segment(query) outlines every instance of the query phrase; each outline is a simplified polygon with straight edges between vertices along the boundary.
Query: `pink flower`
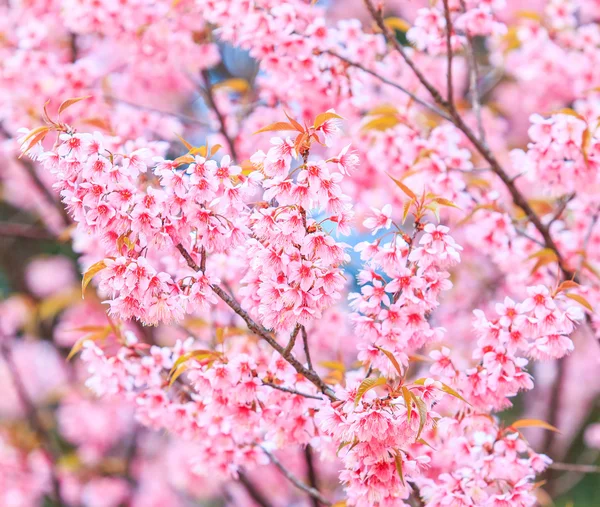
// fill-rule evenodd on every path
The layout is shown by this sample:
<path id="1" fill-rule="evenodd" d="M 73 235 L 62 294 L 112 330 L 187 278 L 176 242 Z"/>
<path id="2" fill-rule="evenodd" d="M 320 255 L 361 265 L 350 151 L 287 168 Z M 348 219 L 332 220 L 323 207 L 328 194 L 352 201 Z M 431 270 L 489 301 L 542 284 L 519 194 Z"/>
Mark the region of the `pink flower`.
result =
<path id="1" fill-rule="evenodd" d="M 372 230 L 372 234 L 376 234 L 381 228 L 389 229 L 392 223 L 391 214 L 392 216 L 392 209 L 391 205 L 387 204 L 380 210 L 376 208 L 371 208 L 372 212 L 371 216 L 367 218 L 363 221 L 363 225 L 368 229 Z"/>

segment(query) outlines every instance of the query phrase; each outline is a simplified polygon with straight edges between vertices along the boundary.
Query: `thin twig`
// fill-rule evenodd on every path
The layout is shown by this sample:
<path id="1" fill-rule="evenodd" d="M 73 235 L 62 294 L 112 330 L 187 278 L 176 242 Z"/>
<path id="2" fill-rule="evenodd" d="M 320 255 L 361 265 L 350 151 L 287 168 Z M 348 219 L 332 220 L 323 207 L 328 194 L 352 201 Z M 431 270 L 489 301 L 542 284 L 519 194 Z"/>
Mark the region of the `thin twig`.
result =
<path id="1" fill-rule="evenodd" d="M 469 84 L 471 104 L 477 123 L 479 138 L 482 143 L 486 146 L 486 137 L 482 119 L 481 108 L 481 95 L 479 91 L 479 70 L 476 55 L 475 47 L 473 38 L 470 34 L 466 33 L 467 43 L 466 51 L 469 62 L 469 66 L 470 86 Z M 465 13 L 467 9 L 464 0 L 461 0 L 461 7 Z"/>
<path id="2" fill-rule="evenodd" d="M 593 231 L 600 217 L 600 205 L 596 211 L 593 215 L 587 232 L 582 246 L 582 252 L 586 252 L 593 233 Z"/>
<path id="3" fill-rule="evenodd" d="M 280 386 L 270 382 L 263 381 L 262 384 L 280 391 L 312 399 L 323 400 L 323 398 L 317 395 L 314 395 L 302 392 L 289 388 L 282 386 Z"/>
<path id="4" fill-rule="evenodd" d="M 207 69 L 202 70 L 202 75 L 204 82 L 204 89 L 203 89 L 207 104 L 214 112 L 219 122 L 219 130 L 225 139 L 229 148 L 232 157 L 236 162 L 238 159 L 234 141 L 228 133 L 226 127 L 225 118 L 218 107 L 214 96 L 213 87 L 210 81 L 210 75 Z"/>
<path id="5" fill-rule="evenodd" d="M 579 464 L 572 464 L 556 462 L 549 465 L 549 468 L 556 470 L 563 471 L 578 473 L 587 474 L 600 474 L 600 466 L 593 465 Z"/>
<path id="6" fill-rule="evenodd" d="M 559 205 L 557 209 L 551 219 L 548 223 L 548 227 L 561 217 L 562 214 L 565 210 L 570 202 L 575 198 L 576 194 L 577 193 L 573 192 L 562 197 L 559 201 Z"/>
<path id="7" fill-rule="evenodd" d="M 263 452 L 268 456 L 270 460 L 280 471 L 283 475 L 299 489 L 303 491 L 323 504 L 328 506 L 333 504 L 328 500 L 316 489 L 307 485 L 299 479 L 283 466 L 283 465 L 273 454 L 262 446 L 260 446 Z"/>
<path id="8" fill-rule="evenodd" d="M 206 256 L 207 258 L 206 250 L 204 246 L 202 246 L 201 249 L 201 253 L 200 270 L 201 271 L 204 273 L 206 270 Z"/>
<path id="9" fill-rule="evenodd" d="M 290 336 L 290 338 L 288 344 L 285 348 L 283 353 L 284 359 L 288 355 L 289 355 L 293 348 L 295 344 L 297 335 L 298 335 L 301 326 L 297 323 Z"/>
<path id="10" fill-rule="evenodd" d="M 211 127 L 208 123 L 196 118 L 174 112 L 165 111 L 160 109 L 135 103 L 126 99 L 116 97 L 108 94 L 104 94 L 103 97 L 106 101 L 111 101 L 121 103 L 133 108 L 155 113 L 166 116 L 170 116 L 178 119 L 183 123 L 200 125 L 206 127 Z"/>
<path id="11" fill-rule="evenodd" d="M 449 121 L 451 121 L 451 118 L 444 111 L 422 99 L 401 85 L 386 78 L 362 65 L 362 64 L 355 62 L 331 50 L 326 50 L 321 52 L 321 54 L 328 54 L 337 58 L 345 63 L 349 66 L 354 67 L 376 78 L 383 83 L 399 90 L 404 93 L 417 103 Z"/>
<path id="12" fill-rule="evenodd" d="M 487 146 L 480 141 L 470 127 L 466 124 L 457 110 L 452 110 L 452 106 L 442 97 L 440 93 L 428 80 L 416 66 L 405 49 L 391 33 L 384 21 L 382 12 L 374 7 L 372 0 L 364 0 L 368 10 L 389 44 L 401 55 L 407 65 L 411 68 L 418 79 L 427 90 L 438 106 L 448 110 L 450 114 L 452 123 L 464 134 L 474 147 L 489 164 L 492 170 L 502 181 L 507 188 L 515 205 L 521 208 L 543 238 L 545 246 L 553 251 L 556 255 L 558 264 L 565 278 L 578 281 L 574 272 L 568 268 L 562 255 L 550 234 L 548 229 L 541 221 L 529 203 L 527 199 L 517 188 L 514 181 L 502 167 L 494 155 Z"/>
<path id="13" fill-rule="evenodd" d="M 48 202 L 48 204 L 56 210 L 59 214 L 65 227 L 71 225 L 71 221 L 64 207 L 57 196 L 50 190 L 40 178 L 32 162 L 21 158 L 20 163 L 37 188 L 42 194 Z"/>
<path id="14" fill-rule="evenodd" d="M 549 424 L 556 427 L 558 423 L 559 414 L 562 403 L 563 391 L 563 383 L 566 373 L 566 367 L 568 359 L 568 355 L 560 359 L 555 361 L 556 367 L 556 374 L 552 386 L 550 394 L 550 399 L 548 405 L 548 413 L 547 420 Z M 552 448 L 557 434 L 553 431 L 546 431 L 544 437 L 542 445 L 543 452 L 548 454 Z"/>
<path id="15" fill-rule="evenodd" d="M 309 349 L 307 333 L 305 327 L 301 326 L 303 345 L 305 356 L 307 361 L 307 365 L 310 370 L 313 370 L 313 366 L 312 363 Z"/>

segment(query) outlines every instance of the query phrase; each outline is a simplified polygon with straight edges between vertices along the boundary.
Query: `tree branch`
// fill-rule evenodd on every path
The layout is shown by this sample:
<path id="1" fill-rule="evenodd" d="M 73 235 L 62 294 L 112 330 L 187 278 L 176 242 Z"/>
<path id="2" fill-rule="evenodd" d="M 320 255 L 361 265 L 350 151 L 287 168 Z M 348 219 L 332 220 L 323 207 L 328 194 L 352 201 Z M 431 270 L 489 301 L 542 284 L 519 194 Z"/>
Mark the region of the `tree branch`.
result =
<path id="1" fill-rule="evenodd" d="M 210 81 L 210 73 L 205 69 L 201 72 L 204 82 L 204 94 L 208 105 L 214 112 L 219 122 L 219 130 L 225 139 L 229 148 L 232 157 L 234 161 L 238 160 L 237 154 L 234 141 L 229 135 L 226 128 L 225 118 L 219 109 L 216 103 L 213 91 L 213 87 Z"/>
<path id="2" fill-rule="evenodd" d="M 476 118 L 480 142 L 487 146 L 485 131 L 483 124 L 481 112 L 481 96 L 479 90 L 479 70 L 477 62 L 473 37 L 467 33 L 466 35 L 467 41 L 467 46 L 466 51 L 469 62 L 469 69 L 470 83 L 469 87 L 470 91 L 471 106 Z M 465 13 L 467 9 L 464 0 L 461 0 L 461 7 Z"/>
<path id="3" fill-rule="evenodd" d="M 301 326 L 297 323 L 290 336 L 290 338 L 287 346 L 285 347 L 283 356 L 285 357 L 290 354 L 295 344 L 296 340 L 296 338 L 300 330 Z"/>
<path id="4" fill-rule="evenodd" d="M 105 93 L 102 98 L 110 103 L 111 101 L 121 103 L 130 107 L 155 113 L 166 116 L 170 116 L 179 119 L 182 123 L 200 125 L 208 128 L 209 124 L 197 118 L 184 115 L 179 113 L 166 111 L 149 106 L 138 104 L 125 99 L 116 97 Z"/>
<path id="5" fill-rule="evenodd" d="M 579 464 L 572 464 L 556 462 L 549 465 L 549 468 L 556 470 L 570 472 L 586 474 L 600 474 L 600 466 L 593 465 Z"/>
<path id="6" fill-rule="evenodd" d="M 238 480 L 244 487 L 249 496 L 261 507 L 272 507 L 272 505 L 269 501 L 264 495 L 257 487 L 248 477 L 242 469 L 238 473 Z"/>
<path id="7" fill-rule="evenodd" d="M 56 240 L 55 236 L 44 229 L 28 224 L 15 223 L 9 222 L 0 222 L 0 236 L 25 238 L 39 240 Z"/>
<path id="8" fill-rule="evenodd" d="M 451 117 L 446 114 L 445 112 L 434 105 L 425 101 L 401 85 L 392 81 L 360 64 L 349 59 L 331 50 L 325 50 L 319 54 L 328 54 L 337 58 L 345 63 L 349 66 L 354 67 L 376 78 L 383 83 L 399 90 L 409 96 L 412 100 L 438 115 L 451 122 Z"/>
<path id="9" fill-rule="evenodd" d="M 304 450 L 305 459 L 307 466 L 308 484 L 314 489 L 318 491 L 318 483 L 316 471 L 314 464 L 311 445 L 307 444 Z M 313 497 L 312 502 L 314 507 L 319 507 L 320 503 L 318 499 Z"/>
<path id="10" fill-rule="evenodd" d="M 60 492 L 60 485 L 56 470 L 57 453 L 53 448 L 52 440 L 39 416 L 38 412 L 28 393 L 22 380 L 16 364 L 12 355 L 12 350 L 6 342 L 6 337 L 0 336 L 1 343 L 0 348 L 0 352 L 6 364 L 18 397 L 23 408 L 30 426 L 37 435 L 42 445 L 43 451 L 50 465 L 50 476 L 52 488 L 52 494 L 58 507 L 65 505 Z"/>
<path id="11" fill-rule="evenodd" d="M 280 471 L 283 475 L 299 489 L 305 492 L 313 498 L 317 500 L 324 505 L 329 506 L 333 504 L 325 498 L 318 490 L 304 483 L 288 470 L 283 465 L 273 454 L 262 446 L 260 446 L 263 452 L 268 456 L 270 460 Z"/>
<path id="12" fill-rule="evenodd" d="M 307 362 L 308 368 L 312 370 L 314 370 L 313 369 L 309 348 L 307 334 L 306 330 L 304 326 L 301 326 L 302 337 L 303 341 L 303 346 L 305 355 Z"/>
<path id="13" fill-rule="evenodd" d="M 284 355 L 285 348 L 279 344 L 271 332 L 254 321 L 250 316 L 230 294 L 221 287 L 217 285 L 211 285 L 213 292 L 244 320 L 249 329 L 258 336 L 262 338 L 291 364 L 298 373 L 302 375 L 316 386 L 319 390 L 333 401 L 337 400 L 333 391 L 319 376 L 313 369 L 308 369 L 291 354 Z M 187 251 L 180 243 L 175 246 L 179 251 L 186 261 L 189 267 L 196 271 L 201 271 L 201 269 Z"/>
<path id="14" fill-rule="evenodd" d="M 452 70 L 453 56 L 453 51 L 451 42 L 452 36 L 452 25 L 448 0 L 443 0 L 444 12 L 446 23 L 447 64 L 447 101 L 451 112 L 456 110 L 454 102 L 453 83 L 453 74 Z"/>
<path id="15" fill-rule="evenodd" d="M 544 244 L 556 254 L 558 264 L 565 278 L 578 281 L 574 272 L 568 268 L 561 253 L 550 234 L 548 229 L 541 221 L 525 197 L 517 188 L 514 181 L 505 171 L 489 148 L 481 142 L 470 128 L 464 121 L 459 113 L 443 98 L 439 92 L 418 69 L 404 48 L 391 33 L 384 21 L 382 12 L 374 7 L 372 0 L 364 0 L 368 10 L 389 44 L 399 53 L 407 64 L 413 71 L 420 82 L 428 91 L 435 102 L 440 106 L 448 110 L 450 114 L 452 123 L 464 134 L 474 147 L 489 164 L 492 170 L 502 181 L 508 190 L 515 205 L 521 208 L 543 238 Z"/>
<path id="16" fill-rule="evenodd" d="M 323 400 L 323 398 L 319 396 L 305 393 L 289 388 L 282 386 L 269 382 L 263 381 L 262 384 L 269 387 L 291 394 L 293 394 L 312 399 Z"/>

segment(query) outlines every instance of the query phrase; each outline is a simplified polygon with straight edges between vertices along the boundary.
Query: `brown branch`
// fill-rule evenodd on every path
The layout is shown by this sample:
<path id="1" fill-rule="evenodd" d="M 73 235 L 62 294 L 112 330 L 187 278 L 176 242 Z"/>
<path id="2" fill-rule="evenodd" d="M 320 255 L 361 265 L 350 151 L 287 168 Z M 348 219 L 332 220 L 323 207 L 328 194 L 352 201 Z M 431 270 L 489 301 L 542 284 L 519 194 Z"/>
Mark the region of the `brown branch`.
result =
<path id="1" fill-rule="evenodd" d="M 449 104 L 443 98 L 437 89 L 431 84 L 417 67 L 408 54 L 403 46 L 399 42 L 391 32 L 387 25 L 385 24 L 382 12 L 374 7 L 372 0 L 364 0 L 366 6 L 379 28 L 382 32 L 387 42 L 391 44 L 395 50 L 399 52 L 405 62 L 413 72 L 417 78 L 430 94 L 436 103 L 445 109 L 449 109 Z"/>
<path id="2" fill-rule="evenodd" d="M 28 224 L 15 223 L 9 222 L 2 222 L 0 225 L 0 236 L 11 237 L 15 237 L 39 240 L 54 240 L 56 237 L 44 229 Z"/>
<path id="3" fill-rule="evenodd" d="M 306 359 L 308 368 L 312 370 L 313 370 L 313 368 L 309 349 L 307 333 L 305 327 L 301 325 L 302 336 L 303 342 L 303 346 Z"/>
<path id="4" fill-rule="evenodd" d="M 40 178 L 32 162 L 21 158 L 20 162 L 26 173 L 31 179 L 36 187 L 48 202 L 50 206 L 57 210 L 57 211 L 61 217 L 64 226 L 67 227 L 71 225 L 71 221 L 65 208 L 56 195 L 51 192 Z"/>
<path id="5" fill-rule="evenodd" d="M 448 2 L 448 0 L 443 0 L 444 12 L 446 23 L 447 63 L 447 101 L 451 112 L 456 110 L 454 102 L 453 83 L 453 74 L 452 70 L 453 56 L 453 51 L 451 43 L 452 35 L 452 24 Z"/>
<path id="6" fill-rule="evenodd" d="M 310 444 L 307 444 L 304 450 L 304 454 L 307 467 L 308 485 L 309 483 L 310 487 L 318 491 L 318 482 L 316 470 L 314 464 L 313 456 L 312 451 Z M 316 498 L 312 497 L 313 507 L 319 507 L 321 502 Z"/>
<path id="7" fill-rule="evenodd" d="M 304 483 L 288 470 L 284 466 L 272 453 L 260 445 L 263 452 L 268 456 L 270 460 L 280 471 L 294 486 L 303 491 L 313 498 L 317 500 L 322 504 L 328 506 L 333 504 L 328 500 L 316 489 Z"/>
<path id="8" fill-rule="evenodd" d="M 337 58 L 345 63 L 349 66 L 354 67 L 376 78 L 383 83 L 399 90 L 404 93 L 417 103 L 449 121 L 451 121 L 451 118 L 444 111 L 422 99 L 401 85 L 390 80 L 371 70 L 359 63 L 353 61 L 331 50 L 326 50 L 319 53 L 320 54 L 328 54 Z"/>
<path id="9" fill-rule="evenodd" d="M 575 198 L 576 194 L 577 193 L 573 192 L 562 197 L 559 201 L 559 205 L 557 209 L 551 219 L 548 223 L 548 227 L 560 218 L 562 214 L 565 210 L 570 202 Z"/>
<path id="10" fill-rule="evenodd" d="M 257 487 L 248 477 L 242 469 L 238 473 L 238 479 L 239 483 L 243 485 L 246 491 L 255 503 L 262 507 L 271 507 L 272 505 L 268 499 L 264 495 Z"/>
<path id="11" fill-rule="evenodd" d="M 42 445 L 43 451 L 50 465 L 50 476 L 52 488 L 52 493 L 57 506 L 61 507 L 65 504 L 61 496 L 59 479 L 56 473 L 56 467 L 57 457 L 59 453 L 54 447 L 52 439 L 39 416 L 38 412 L 26 389 L 17 366 L 14 360 L 10 346 L 6 342 L 6 337 L 0 336 L 2 343 L 0 346 L 0 352 L 6 364 L 18 397 L 23 408 L 30 426 L 36 434 Z"/>
<path id="12" fill-rule="evenodd" d="M 206 258 L 207 256 L 205 247 L 202 247 L 201 250 L 201 254 L 200 271 L 202 271 L 204 273 L 206 270 Z"/>
<path id="13" fill-rule="evenodd" d="M 262 385 L 263 385 L 291 394 L 293 394 L 312 399 L 323 400 L 323 398 L 319 396 L 305 393 L 289 388 L 277 385 L 271 382 L 262 381 Z"/>
<path id="14" fill-rule="evenodd" d="M 577 281 L 575 273 L 566 266 L 564 259 L 557 246 L 550 234 L 548 229 L 541 221 L 523 194 L 518 190 L 513 179 L 505 171 L 489 148 L 481 142 L 455 109 L 443 98 L 439 92 L 418 69 L 404 48 L 391 33 L 384 21 L 382 12 L 374 7 L 372 0 L 364 0 L 367 8 L 389 44 L 401 55 L 405 62 L 413 71 L 420 82 L 427 90 L 435 102 L 441 107 L 449 111 L 452 123 L 464 134 L 474 147 L 489 164 L 492 170 L 502 181 L 508 190 L 515 205 L 521 208 L 543 238 L 545 246 L 554 251 L 560 268 L 565 278 Z"/>
<path id="15" fill-rule="evenodd" d="M 296 340 L 296 338 L 300 330 L 301 326 L 297 323 L 290 336 L 290 338 L 287 346 L 285 347 L 283 356 L 286 357 L 290 354 L 295 344 Z"/>
<path id="16" fill-rule="evenodd" d="M 563 383 L 566 373 L 567 355 L 563 359 L 555 361 L 556 365 L 556 375 L 553 381 L 552 389 L 550 395 L 547 420 L 549 424 L 556 427 L 558 424 L 559 411 L 562 403 L 563 387 Z M 549 453 L 552 447 L 556 437 L 556 433 L 553 431 L 546 431 L 543 439 L 542 448 L 544 453 Z"/>
<path id="17" fill-rule="evenodd" d="M 556 470 L 570 472 L 586 474 L 600 474 L 600 466 L 593 465 L 579 464 L 572 464 L 556 462 L 549 465 L 549 468 Z"/>
<path id="18" fill-rule="evenodd" d="M 218 285 L 211 285 L 212 291 L 231 308 L 236 313 L 243 319 L 250 330 L 263 339 L 283 357 L 285 348 L 279 344 L 271 332 L 253 320 L 250 316 L 230 294 Z M 319 376 L 314 370 L 307 368 L 290 353 L 285 358 L 288 362 L 300 374 L 315 385 L 319 390 L 333 401 L 337 400 L 333 391 Z M 180 243 L 175 246 L 180 252 L 186 261 L 189 267 L 196 271 L 201 270 L 189 253 Z"/>
<path id="19" fill-rule="evenodd" d="M 477 62 L 474 41 L 472 36 L 466 33 L 467 43 L 466 51 L 469 62 L 470 92 L 471 106 L 476 118 L 478 130 L 479 138 L 482 143 L 486 146 L 486 137 L 481 114 L 481 95 L 479 91 L 479 70 Z M 464 0 L 461 0 L 461 7 L 465 13 L 467 9 Z"/>
<path id="20" fill-rule="evenodd" d="M 166 111 L 149 106 L 138 104 L 125 99 L 107 94 L 105 94 L 101 97 L 108 102 L 118 102 L 133 108 L 147 111 L 166 116 L 170 116 L 179 119 L 182 123 L 193 124 L 203 126 L 208 128 L 209 124 L 197 118 L 184 115 L 179 113 Z"/>
<path id="21" fill-rule="evenodd" d="M 585 254 L 588 247 L 594 229 L 600 217 L 600 205 L 593 215 L 587 232 L 584 238 L 582 249 Z"/>
<path id="22" fill-rule="evenodd" d="M 201 73 L 204 81 L 204 89 L 203 89 L 207 104 L 214 112 L 219 122 L 219 130 L 225 139 L 229 148 L 232 157 L 234 161 L 238 160 L 237 154 L 234 141 L 228 133 L 226 127 L 225 118 L 217 106 L 213 91 L 213 87 L 210 81 L 210 75 L 208 70 L 204 69 Z"/>

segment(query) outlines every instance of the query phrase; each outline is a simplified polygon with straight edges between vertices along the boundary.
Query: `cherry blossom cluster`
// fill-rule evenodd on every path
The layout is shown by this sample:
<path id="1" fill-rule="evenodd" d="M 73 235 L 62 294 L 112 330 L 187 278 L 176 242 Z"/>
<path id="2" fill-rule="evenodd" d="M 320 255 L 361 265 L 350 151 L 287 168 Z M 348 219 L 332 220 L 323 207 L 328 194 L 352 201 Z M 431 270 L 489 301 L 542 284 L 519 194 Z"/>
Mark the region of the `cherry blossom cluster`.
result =
<path id="1" fill-rule="evenodd" d="M 536 453 L 515 429 L 498 427 L 493 420 L 483 415 L 472 415 L 461 418 L 442 418 L 437 421 L 435 434 L 432 447 L 421 446 L 422 460 L 429 458 L 425 476 L 417 481 L 427 505 L 438 507 L 446 505 L 498 505 L 533 506 L 538 504 L 535 485 L 531 481 L 531 476 L 543 472 L 549 464 L 549 457 Z"/>
<path id="2" fill-rule="evenodd" d="M 451 288 L 448 268 L 460 260 L 460 246 L 455 243 L 445 226 L 415 222 L 413 237 L 408 236 L 395 224 L 397 231 L 392 231 L 392 238 L 388 240 L 383 236 L 374 242 L 362 242 L 355 248 L 361 252 L 361 259 L 366 262 L 366 268 L 357 275 L 362 291 L 351 295 L 353 307 L 359 312 L 353 316 L 358 336 L 362 336 L 362 342 L 359 346 L 359 359 L 389 375 L 398 375 L 380 349 L 390 351 L 404 366 L 408 365 L 410 355 L 429 343 L 441 339 L 444 329 L 430 326 L 428 315 L 437 307 L 440 293 Z M 389 229 L 392 223 L 390 205 L 381 210 L 373 210 L 373 216 L 366 219 L 364 225 L 375 233 L 382 227 Z"/>
<path id="3" fill-rule="evenodd" d="M 590 113 L 589 121 L 591 126 L 589 128 L 586 118 L 573 111 L 572 114 L 556 114 L 547 119 L 539 115 L 533 115 L 531 119 L 532 125 L 529 130 L 530 142 L 526 155 L 521 151 L 513 151 L 514 165 L 529 172 L 532 178 L 542 181 L 556 191 L 565 193 L 574 191 L 586 193 L 595 191 L 598 184 L 598 142 L 593 135 L 598 119 L 598 106 L 594 100 L 580 105 L 583 110 Z"/>
<path id="4" fill-rule="evenodd" d="M 475 310 L 475 319 L 474 327 L 478 337 L 477 346 L 473 353 L 473 359 L 479 362 L 477 366 L 459 374 L 454 368 L 447 351 L 441 353 L 437 351 L 432 356 L 436 362 L 432 366 L 431 371 L 458 384 L 469 401 L 485 410 L 498 410 L 510 406 L 509 398 L 513 397 L 521 390 L 533 389 L 533 379 L 525 368 L 528 362 L 527 357 L 536 360 L 543 360 L 559 359 L 572 352 L 574 345 L 569 336 L 577 325 L 583 318 L 581 307 L 564 292 L 551 293 L 545 286 L 537 286 L 528 288 L 528 298 L 519 304 L 507 297 L 504 302 L 496 305 L 496 318 L 489 321 L 481 310 Z"/>
<path id="5" fill-rule="evenodd" d="M 130 150 L 127 154 L 115 155 L 109 148 L 116 149 L 100 134 L 80 134 L 69 132 L 61 134 L 55 151 L 42 153 L 40 157 L 47 168 L 57 175 L 62 197 L 75 220 L 90 233 L 94 233 L 100 238 L 107 257 L 99 285 L 110 297 L 111 314 L 127 319 L 133 316 L 149 323 L 171 321 L 214 301 L 206 276 L 185 275 L 181 272 L 185 263 L 183 259 L 171 267 L 163 266 L 159 259 L 169 250 L 176 251 L 176 245 L 184 244 L 191 251 L 218 252 L 240 243 L 243 239 L 244 213 L 240 213 L 243 202 L 240 197 L 251 190 L 250 180 L 241 175 L 241 169 L 231 164 L 227 155 L 218 164 L 199 155 L 189 156 L 183 161 L 171 161 L 160 158 L 160 143 Z M 155 265 L 144 256 L 147 251 L 158 261 Z M 185 169 L 178 168 L 182 162 L 187 162 Z M 155 164 L 150 170 L 147 164 Z"/>
<path id="6" fill-rule="evenodd" d="M 239 292 L 244 297 L 242 301 L 266 327 L 279 330 L 293 328 L 294 324 L 307 325 L 311 320 L 321 318 L 323 310 L 330 307 L 340 298 L 345 282 L 340 265 L 349 260 L 343 244 L 336 241 L 323 224 L 328 221 L 338 232 L 347 233 L 352 215 L 348 197 L 341 192 L 340 181 L 357 163 L 356 155 L 348 152 L 348 147 L 337 157 L 327 161 L 308 161 L 290 170 L 295 150 L 291 139 L 273 138 L 274 146 L 266 153 L 258 152 L 251 159 L 264 175 L 264 205 L 255 208 L 250 217 L 250 227 L 253 237 L 248 244 L 247 252 L 250 269 L 241 282 L 245 287 Z M 321 211 L 327 214 L 318 222 L 308 214 L 311 210 L 317 214 Z M 290 176 L 297 171 L 295 182 Z M 325 123 L 323 130 L 332 129 Z M 268 203 L 278 203 L 274 207 Z"/>
<path id="7" fill-rule="evenodd" d="M 506 26 L 496 18 L 496 14 L 504 5 L 504 0 L 498 1 L 484 1 L 448 2 L 451 6 L 450 16 L 455 17 L 454 26 L 458 33 L 451 33 L 450 44 L 455 51 L 466 44 L 466 37 L 501 35 L 506 32 Z M 439 4 L 426 8 L 420 8 L 412 26 L 407 33 L 407 38 L 421 51 L 427 51 L 432 54 L 438 54 L 447 52 L 446 21 L 443 4 Z"/>
<path id="8" fill-rule="evenodd" d="M 0 286 L 15 292 L 0 307 L 0 437 L 0 503 L 34 505 L 46 500 L 68 505 L 180 505 L 215 500 L 227 505 L 467 506 L 536 506 L 540 475 L 580 437 L 585 426 L 588 447 L 597 447 L 596 429 L 584 413 L 600 391 L 594 380 L 600 322 L 592 310 L 600 304 L 600 222 L 598 163 L 600 10 L 594 0 L 545 0 L 525 12 L 516 0 L 361 1 L 357 19 L 343 19 L 355 2 L 309 2 L 305 0 L 33 0 L 0 6 L 0 173 L 11 224 L 0 221 L 0 234 L 27 241 L 39 238 L 78 253 L 84 299 L 67 257 L 36 257 L 22 274 L 0 266 Z M 564 432 L 560 437 L 519 433 L 527 425 Z M 590 379 L 585 390 L 573 386 L 574 371 Z M 501 412 L 514 405 L 518 420 Z"/>

